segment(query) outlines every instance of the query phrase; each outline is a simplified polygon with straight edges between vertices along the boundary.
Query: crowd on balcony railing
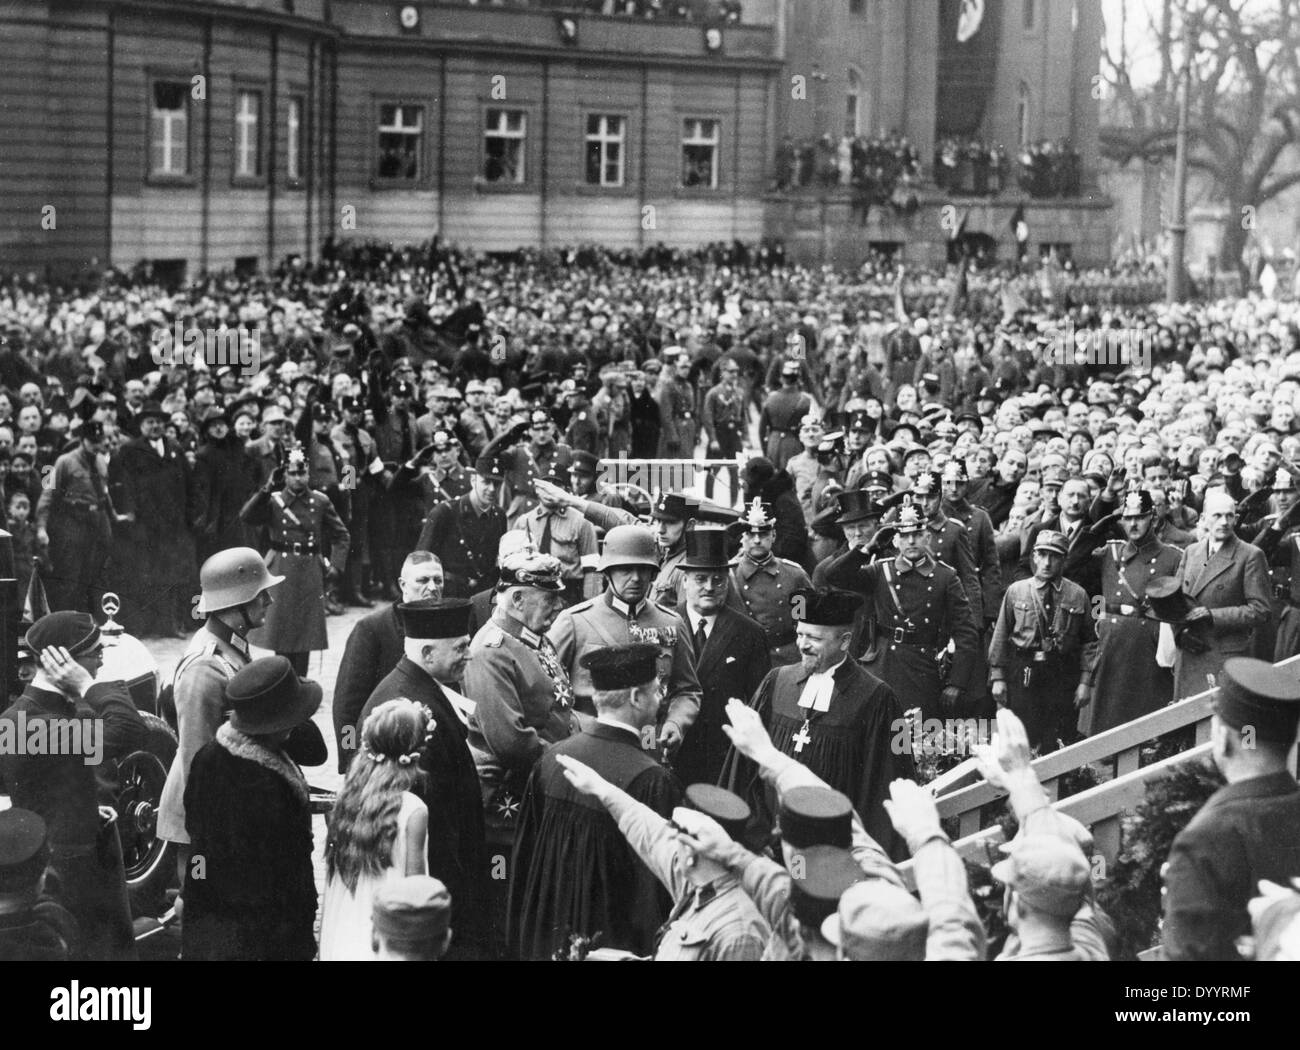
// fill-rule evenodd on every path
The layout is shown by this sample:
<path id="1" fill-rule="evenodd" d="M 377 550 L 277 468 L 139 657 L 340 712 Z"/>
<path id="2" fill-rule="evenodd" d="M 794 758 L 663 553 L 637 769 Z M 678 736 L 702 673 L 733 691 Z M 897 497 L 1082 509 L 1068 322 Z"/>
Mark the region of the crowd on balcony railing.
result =
<path id="1" fill-rule="evenodd" d="M 1081 156 L 1068 139 L 1044 140 L 1022 150 L 1019 159 L 1020 167 L 1019 186 L 1033 198 L 1071 197 L 1079 195 L 1081 184 Z"/>
<path id="2" fill-rule="evenodd" d="M 741 0 L 443 0 L 444 3 L 459 3 L 470 6 L 517 7 L 535 7 L 558 11 L 576 12 L 654 20 L 736 24 L 741 21 L 742 9 Z"/>
<path id="3" fill-rule="evenodd" d="M 919 151 L 895 131 L 886 137 L 844 137 L 838 140 L 830 135 L 798 141 L 787 135 L 777 152 L 774 190 L 785 192 L 810 187 L 826 191 L 839 186 L 855 188 L 855 206 L 865 210 L 873 204 L 889 204 L 902 211 L 915 210 L 915 188 L 923 178 Z M 930 176 L 938 189 L 959 196 L 996 196 L 1011 188 L 1012 158 L 1003 146 L 968 137 L 948 136 L 937 141 Z M 1080 195 L 1082 175 L 1081 155 L 1066 139 L 1043 141 L 1024 148 L 1018 157 L 1017 181 L 1020 189 L 1037 199 Z"/>
<path id="4" fill-rule="evenodd" d="M 883 137 L 845 136 L 837 141 L 829 134 L 799 143 L 787 135 L 779 150 L 776 165 L 775 189 L 782 192 L 810 186 L 828 189 L 838 186 L 854 189 L 854 206 L 864 222 L 871 206 L 889 204 L 899 210 L 914 211 L 917 206 L 915 187 L 921 175 L 920 155 L 905 136 L 892 132 Z"/>
<path id="5" fill-rule="evenodd" d="M 960 195 L 976 196 L 997 195 L 1006 187 L 1009 168 L 1009 158 L 1005 149 L 998 143 L 990 145 L 972 137 L 946 136 L 936 143 L 933 166 L 933 179 L 937 188 Z"/>

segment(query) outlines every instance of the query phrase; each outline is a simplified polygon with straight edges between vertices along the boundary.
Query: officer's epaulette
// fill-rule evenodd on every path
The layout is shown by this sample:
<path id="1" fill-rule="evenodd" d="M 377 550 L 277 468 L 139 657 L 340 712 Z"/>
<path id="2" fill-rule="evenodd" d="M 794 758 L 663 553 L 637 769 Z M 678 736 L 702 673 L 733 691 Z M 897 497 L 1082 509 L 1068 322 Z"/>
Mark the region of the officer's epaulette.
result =
<path id="1" fill-rule="evenodd" d="M 501 647 L 506 633 L 498 626 L 492 624 L 490 630 L 485 633 L 483 646 L 492 648 Z"/>
<path id="2" fill-rule="evenodd" d="M 596 599 L 592 598 L 572 607 L 568 611 L 575 614 L 579 612 L 585 611 L 594 607 Z"/>
<path id="3" fill-rule="evenodd" d="M 797 562 L 784 558 L 777 558 L 778 561 L 788 566 L 802 570 L 803 567 Z"/>
<path id="4" fill-rule="evenodd" d="M 317 490 L 309 490 L 309 495 L 317 497 L 324 501 L 328 502 L 329 498 L 324 492 Z"/>
<path id="5" fill-rule="evenodd" d="M 1106 542 L 1106 546 L 1111 549 L 1112 554 L 1118 556 L 1126 541 L 1119 539 L 1111 539 Z"/>

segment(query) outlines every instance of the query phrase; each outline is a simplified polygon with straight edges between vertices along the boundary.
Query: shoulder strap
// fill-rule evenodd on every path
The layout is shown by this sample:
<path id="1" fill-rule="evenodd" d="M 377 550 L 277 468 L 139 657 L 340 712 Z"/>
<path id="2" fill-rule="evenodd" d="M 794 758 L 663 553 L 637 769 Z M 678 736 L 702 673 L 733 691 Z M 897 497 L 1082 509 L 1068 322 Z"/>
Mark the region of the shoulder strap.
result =
<path id="1" fill-rule="evenodd" d="M 890 595 L 898 615 L 901 619 L 906 620 L 908 619 L 903 610 L 899 596 L 895 586 L 892 573 L 893 565 L 889 560 L 881 563 L 882 574 L 884 578 Z"/>

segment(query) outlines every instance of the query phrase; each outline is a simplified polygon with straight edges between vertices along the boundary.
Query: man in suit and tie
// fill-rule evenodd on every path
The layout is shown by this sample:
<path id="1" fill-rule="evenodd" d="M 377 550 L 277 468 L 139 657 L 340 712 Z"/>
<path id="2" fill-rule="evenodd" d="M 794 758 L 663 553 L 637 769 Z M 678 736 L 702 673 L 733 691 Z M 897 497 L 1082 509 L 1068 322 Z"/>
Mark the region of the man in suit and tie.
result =
<path id="1" fill-rule="evenodd" d="M 1225 659 L 1250 652 L 1255 628 L 1266 621 L 1271 611 L 1267 560 L 1262 551 L 1236 537 L 1237 504 L 1224 490 L 1214 489 L 1206 497 L 1203 517 L 1208 535 L 1185 550 L 1178 574 L 1185 593 L 1194 605 L 1185 618 L 1185 628 L 1178 634 L 1178 650 L 1174 667 L 1174 700 L 1183 699 L 1216 687 Z"/>
<path id="2" fill-rule="evenodd" d="M 1024 531 L 1025 541 L 1016 579 L 1032 579 L 1036 574 L 1033 555 L 1038 534 L 1044 531 L 1060 533 L 1066 539 L 1067 561 L 1076 554 L 1088 539 L 1090 495 L 1088 483 L 1081 478 L 1064 479 L 1064 472 L 1058 468 L 1050 468 L 1044 472 L 1042 483 L 1044 503 L 1048 504 L 1049 494 L 1054 494 L 1052 500 L 1058 509 L 1055 513 L 1048 513 L 1026 525 Z"/>
<path id="3" fill-rule="evenodd" d="M 672 763 L 683 784 L 717 783 L 730 744 L 723 730 L 727 702 L 734 697 L 748 703 L 771 667 L 770 649 L 764 629 L 755 621 L 726 605 L 728 577 L 727 532 L 723 527 L 700 526 L 686 531 L 685 555 L 681 563 L 686 598 L 676 609 L 690 630 L 698 678 L 702 692 L 701 708 L 695 724 Z"/>

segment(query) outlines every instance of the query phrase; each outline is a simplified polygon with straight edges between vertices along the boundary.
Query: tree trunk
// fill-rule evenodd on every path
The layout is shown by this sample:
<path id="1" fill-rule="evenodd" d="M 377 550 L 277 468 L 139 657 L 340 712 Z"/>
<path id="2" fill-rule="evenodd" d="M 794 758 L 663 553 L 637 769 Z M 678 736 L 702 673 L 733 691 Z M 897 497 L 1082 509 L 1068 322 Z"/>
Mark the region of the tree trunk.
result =
<path id="1" fill-rule="evenodd" d="M 1251 232 L 1244 226 L 1244 207 L 1252 202 L 1240 200 L 1241 194 L 1228 193 L 1228 215 L 1224 226 L 1219 255 L 1219 269 L 1224 272 L 1235 271 L 1241 275 L 1243 293 L 1249 286 L 1249 276 L 1248 269 L 1243 259 L 1243 252 Z"/>

